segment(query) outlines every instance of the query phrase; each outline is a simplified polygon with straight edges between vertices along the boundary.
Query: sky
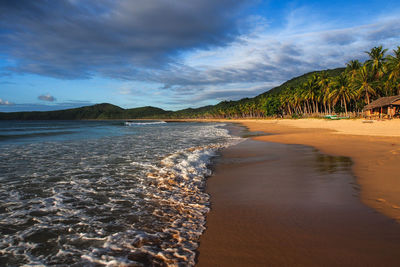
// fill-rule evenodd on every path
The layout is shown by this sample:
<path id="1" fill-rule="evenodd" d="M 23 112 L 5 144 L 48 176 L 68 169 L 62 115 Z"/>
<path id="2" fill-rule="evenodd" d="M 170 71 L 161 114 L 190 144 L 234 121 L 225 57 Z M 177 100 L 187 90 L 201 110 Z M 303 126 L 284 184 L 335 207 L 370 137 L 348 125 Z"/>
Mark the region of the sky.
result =
<path id="1" fill-rule="evenodd" d="M 375 46 L 383 45 L 391 53 L 400 43 L 400 2 L 396 1 L 341 0 L 331 1 L 192 0 L 0 0 L 0 112 L 56 110 L 102 103 L 111 103 L 124 108 L 151 106 L 172 110 L 215 104 L 224 100 L 235 100 L 260 94 L 287 80 L 311 71 L 341 67 L 351 59 L 366 60 L 366 52 Z"/>

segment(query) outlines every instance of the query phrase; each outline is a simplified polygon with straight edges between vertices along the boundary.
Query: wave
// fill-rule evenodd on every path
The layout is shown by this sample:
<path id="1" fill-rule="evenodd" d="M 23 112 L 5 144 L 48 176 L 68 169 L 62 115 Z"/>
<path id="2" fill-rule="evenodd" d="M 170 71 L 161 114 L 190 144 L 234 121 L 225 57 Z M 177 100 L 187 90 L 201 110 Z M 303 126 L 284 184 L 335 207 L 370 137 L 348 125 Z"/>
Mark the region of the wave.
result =
<path id="1" fill-rule="evenodd" d="M 164 222 L 162 229 L 153 228 L 146 230 L 133 229 L 109 236 L 101 249 L 97 249 L 83 255 L 82 258 L 90 263 L 111 266 L 129 265 L 139 262 L 146 265 L 151 264 L 163 266 L 194 266 L 196 253 L 199 239 L 205 229 L 206 215 L 209 211 L 209 196 L 205 191 L 205 177 L 211 175 L 211 171 L 208 167 L 216 153 L 224 145 L 209 145 L 180 150 L 162 159 L 158 167 L 151 164 L 145 180 L 147 188 L 144 192 L 145 198 L 150 200 L 155 204 L 151 215 Z M 119 254 L 128 255 L 127 259 L 116 256 Z M 104 258 L 105 251 L 108 255 L 108 259 Z"/>
<path id="2" fill-rule="evenodd" d="M 126 123 L 125 121 L 125 126 L 133 126 L 148 125 L 164 124 L 167 122 L 163 121 L 147 122 L 133 122 L 127 121 Z"/>

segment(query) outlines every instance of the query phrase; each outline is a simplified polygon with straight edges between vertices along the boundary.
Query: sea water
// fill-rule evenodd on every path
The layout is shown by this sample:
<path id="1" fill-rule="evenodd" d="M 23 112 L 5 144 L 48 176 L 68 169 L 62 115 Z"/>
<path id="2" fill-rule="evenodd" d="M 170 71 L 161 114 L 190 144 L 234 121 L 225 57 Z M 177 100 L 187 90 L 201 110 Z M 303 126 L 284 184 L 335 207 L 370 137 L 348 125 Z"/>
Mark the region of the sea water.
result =
<path id="1" fill-rule="evenodd" d="M 84 266 L 194 266 L 199 237 L 204 230 L 205 217 L 209 209 L 209 197 L 205 192 L 206 177 L 210 175 L 210 161 L 219 149 L 240 141 L 228 133 L 223 124 L 213 123 L 168 123 L 152 121 L 130 122 L 110 121 L 2 121 L 0 128 L 0 266 L 37 265 Z"/>

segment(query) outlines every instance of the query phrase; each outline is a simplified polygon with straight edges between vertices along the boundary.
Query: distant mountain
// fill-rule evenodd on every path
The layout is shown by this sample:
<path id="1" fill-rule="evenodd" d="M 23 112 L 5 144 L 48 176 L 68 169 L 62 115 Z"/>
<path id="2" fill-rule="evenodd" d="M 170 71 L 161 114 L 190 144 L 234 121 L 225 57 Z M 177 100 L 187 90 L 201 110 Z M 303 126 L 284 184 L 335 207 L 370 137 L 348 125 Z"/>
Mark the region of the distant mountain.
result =
<path id="1" fill-rule="evenodd" d="M 105 103 L 88 106 L 63 110 L 39 112 L 20 112 L 0 113 L 0 119 L 7 120 L 88 120 L 95 119 L 99 120 L 104 119 L 133 119 L 145 117 L 159 116 L 171 113 L 168 111 L 164 111 L 163 109 L 152 107 L 145 107 L 129 109 L 124 109 L 115 105 Z"/>
<path id="2" fill-rule="evenodd" d="M 166 111 L 160 108 L 159 108 L 148 106 L 144 107 L 143 107 L 128 109 L 124 110 L 124 119 L 129 119 L 150 118 L 154 118 L 167 117 L 174 112 L 170 111 Z"/>
<path id="3" fill-rule="evenodd" d="M 124 109 L 115 105 L 105 103 L 89 106 L 71 109 L 41 112 L 22 112 L 0 113 L 0 120 L 70 120 L 131 119 L 137 119 L 141 118 L 145 119 L 164 118 L 195 118 L 218 117 L 253 117 L 268 116 L 277 114 L 280 104 L 278 95 L 285 91 L 289 91 L 293 88 L 300 86 L 314 75 L 318 75 L 324 72 L 331 78 L 335 78 L 344 72 L 344 68 L 311 72 L 292 79 L 276 87 L 253 98 L 246 98 L 236 101 L 223 101 L 215 105 L 211 105 L 193 109 L 189 108 L 173 112 L 150 106 L 128 109 Z"/>

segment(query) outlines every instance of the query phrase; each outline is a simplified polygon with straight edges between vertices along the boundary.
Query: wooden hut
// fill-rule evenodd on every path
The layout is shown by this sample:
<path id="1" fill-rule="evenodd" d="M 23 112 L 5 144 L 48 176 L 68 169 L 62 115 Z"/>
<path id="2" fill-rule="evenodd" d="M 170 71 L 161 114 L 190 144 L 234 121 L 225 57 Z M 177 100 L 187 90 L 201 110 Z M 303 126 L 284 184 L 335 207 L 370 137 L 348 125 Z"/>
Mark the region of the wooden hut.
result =
<path id="1" fill-rule="evenodd" d="M 400 116 L 400 95 L 396 95 L 398 96 L 382 97 L 372 102 L 363 109 L 367 117 L 368 117 L 391 118 Z"/>

